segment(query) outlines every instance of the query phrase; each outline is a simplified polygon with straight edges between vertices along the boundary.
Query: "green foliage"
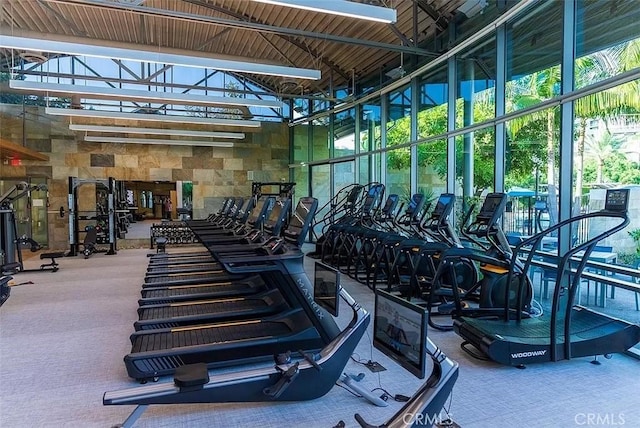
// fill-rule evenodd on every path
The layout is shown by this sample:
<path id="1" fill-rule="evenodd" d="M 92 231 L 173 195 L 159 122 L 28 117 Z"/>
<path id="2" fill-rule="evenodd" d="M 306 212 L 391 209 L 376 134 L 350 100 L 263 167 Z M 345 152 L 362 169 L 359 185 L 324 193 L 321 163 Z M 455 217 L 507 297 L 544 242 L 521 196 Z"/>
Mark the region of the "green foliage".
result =
<path id="1" fill-rule="evenodd" d="M 607 181 L 623 184 L 640 184 L 640 164 L 631 161 L 626 158 L 624 154 L 620 153 L 614 153 L 606 159 L 604 166 L 603 175 L 609 180 Z"/>
<path id="2" fill-rule="evenodd" d="M 636 229 L 635 229 L 628 232 L 629 234 L 632 238 L 636 246 L 636 257 L 640 258 L 640 228 Z"/>
<path id="3" fill-rule="evenodd" d="M 551 177 L 547 177 L 547 163 L 554 165 L 557 172 L 559 165 L 559 108 L 554 107 L 507 121 L 506 188 L 514 186 L 533 188 L 537 171 L 541 183 L 550 182 Z M 640 38 L 576 60 L 576 82 L 582 87 L 619 73 L 637 68 L 640 64 Z M 607 118 L 626 113 L 636 113 L 640 110 L 639 83 L 634 81 L 580 98 L 575 101 L 576 116 L 584 119 Z M 514 111 L 533 106 L 558 95 L 560 87 L 560 66 L 553 66 L 507 82 L 507 111 Z M 613 138 L 602 144 L 602 160 L 600 167 L 594 160 L 584 159 L 584 183 L 596 182 L 598 169 L 607 180 L 625 184 L 640 184 L 640 165 L 630 161 L 616 151 L 621 143 Z M 494 179 L 494 142 L 493 127 L 474 132 L 474 182 L 476 190 L 492 188 Z M 418 166 L 431 168 L 443 180 L 447 176 L 447 144 L 445 139 L 432 142 L 418 145 Z M 418 112 L 417 119 L 418 134 L 421 138 L 447 133 L 447 104 L 441 104 Z M 410 117 L 403 117 L 387 125 L 387 143 L 389 147 L 410 142 Z M 495 104 L 491 90 L 476 94 L 473 110 L 474 122 L 482 122 L 495 116 Z M 402 171 L 410 169 L 410 149 L 406 147 L 387 153 L 387 166 L 393 170 Z M 464 146 L 462 137 L 456 137 L 456 180 L 461 181 L 463 174 Z M 459 98 L 456 102 L 456 122 L 459 127 L 462 123 L 464 102 Z M 551 146 L 553 159 L 549 159 L 548 150 Z"/>

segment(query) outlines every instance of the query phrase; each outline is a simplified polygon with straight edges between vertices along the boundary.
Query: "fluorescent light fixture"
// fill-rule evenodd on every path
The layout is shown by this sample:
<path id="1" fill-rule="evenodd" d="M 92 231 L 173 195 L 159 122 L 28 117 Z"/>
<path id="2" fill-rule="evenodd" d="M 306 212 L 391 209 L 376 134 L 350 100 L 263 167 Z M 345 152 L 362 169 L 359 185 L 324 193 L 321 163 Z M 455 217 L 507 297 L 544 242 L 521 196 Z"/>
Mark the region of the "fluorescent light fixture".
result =
<path id="1" fill-rule="evenodd" d="M 280 108 L 284 105 L 281 101 L 227 97 L 222 97 L 183 93 L 177 93 L 114 88 L 110 87 L 100 87 L 18 80 L 9 80 L 9 86 L 13 89 L 51 93 L 67 96 L 74 94 L 82 95 L 86 98 L 108 99 L 153 102 L 175 104 L 193 105 L 230 106 Z"/>
<path id="2" fill-rule="evenodd" d="M 148 121 L 154 122 L 192 124 L 227 126 L 233 126 L 255 128 L 260 128 L 262 124 L 258 121 L 229 119 L 215 118 L 209 118 L 193 116 L 183 116 L 159 114 L 130 113 L 126 112 L 75 109 L 70 109 L 46 107 L 45 113 L 51 115 L 90 118 L 112 119 L 123 120 Z"/>
<path id="3" fill-rule="evenodd" d="M 42 52 L 60 53 L 68 55 L 74 55 L 154 63 L 199 68 L 208 68 L 217 70 L 249 73 L 253 74 L 268 75 L 305 79 L 318 80 L 321 76 L 320 70 L 299 68 L 276 65 L 193 56 L 164 53 L 151 50 L 144 50 L 120 48 L 33 38 L 29 38 L 5 35 L 0 35 L 0 47 L 4 48 Z"/>
<path id="4" fill-rule="evenodd" d="M 280 6 L 296 8 L 310 11 L 319 12 L 343 16 L 385 23 L 393 23 L 397 21 L 397 14 L 395 9 L 382 7 L 342 0 L 333 0 L 329 1 L 325 0 L 252 0 L 257 2 Z"/>
<path id="5" fill-rule="evenodd" d="M 87 142 L 110 143 L 141 144 L 162 145 L 191 146 L 219 147 L 226 148 L 234 147 L 234 142 L 226 142 L 186 140 L 156 139 L 133 138 L 113 137 L 85 136 L 83 140 Z"/>
<path id="6" fill-rule="evenodd" d="M 236 139 L 245 139 L 245 133 L 227 132 L 205 131 L 152 128 L 146 128 L 119 126 L 86 125 L 82 124 L 70 124 L 69 129 L 74 131 L 95 132 L 121 133 L 138 134 L 161 135 L 183 136 L 221 138 Z"/>

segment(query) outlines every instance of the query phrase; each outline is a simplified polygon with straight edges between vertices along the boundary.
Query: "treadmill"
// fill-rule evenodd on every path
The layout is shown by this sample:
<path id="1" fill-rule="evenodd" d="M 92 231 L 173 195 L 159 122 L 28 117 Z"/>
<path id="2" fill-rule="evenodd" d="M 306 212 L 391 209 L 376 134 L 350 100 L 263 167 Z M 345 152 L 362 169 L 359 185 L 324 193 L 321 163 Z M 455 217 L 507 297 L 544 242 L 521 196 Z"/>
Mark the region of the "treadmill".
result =
<path id="1" fill-rule="evenodd" d="M 233 372 L 221 373 L 209 370 L 202 364 L 195 364 L 182 367 L 172 380 L 115 391 L 105 392 L 103 399 L 103 405 L 137 405 L 121 426 L 132 427 L 150 404 L 174 404 L 197 403 L 297 401 L 310 400 L 322 397 L 330 391 L 341 376 L 348 361 L 365 332 L 371 316 L 342 288 L 339 295 L 350 308 L 353 314 L 351 321 L 343 331 L 332 334 L 333 338 L 317 353 L 304 352 L 291 354 L 289 360 L 276 360 L 274 364 L 253 368 L 242 368 Z M 295 276 L 300 288 L 298 292 L 313 294 L 308 279 L 304 272 L 296 270 Z M 316 320 L 333 318 L 322 307 L 315 305 L 314 316 Z M 447 381 L 453 377 L 448 374 L 451 370 L 442 370 L 443 376 L 437 378 Z M 442 383 L 438 382 L 433 391 L 439 391 Z M 302 267 L 301 259 L 294 265 Z M 445 354 L 439 353 L 438 357 Z"/>
<path id="2" fill-rule="evenodd" d="M 272 315 L 287 310 L 290 306 L 282 294 L 278 289 L 272 289 L 259 294 L 244 296 L 232 296 L 175 302 L 144 305 L 138 308 L 139 320 L 133 324 L 136 331 L 160 328 L 168 328 L 212 322 L 218 320 L 231 320 L 252 317 Z"/>
<path id="3" fill-rule="evenodd" d="M 181 270 L 162 272 L 159 274 L 146 275 L 143 287 L 152 287 L 160 284 L 165 285 L 185 285 L 196 284 L 200 282 L 221 281 L 230 281 L 242 279 L 242 276 L 228 274 L 221 265 L 217 263 L 211 263 L 210 267 L 204 267 L 203 270 L 198 270 L 191 272 L 182 272 Z M 275 203 L 270 213 L 269 218 L 264 224 L 264 229 L 274 236 L 279 234 L 288 216 L 291 201 L 287 199 Z M 214 246 L 206 245 L 210 252 L 213 254 L 216 248 L 223 249 L 228 252 L 252 252 L 260 248 L 263 244 L 257 244 L 247 245 L 253 239 L 258 239 L 262 237 L 262 233 L 258 230 L 254 230 L 255 232 L 250 239 L 245 238 L 231 237 L 235 240 L 242 242 L 236 245 L 230 245 L 228 237 L 221 237 L 227 244 Z M 196 231 L 196 236 L 200 237 Z"/>
<path id="4" fill-rule="evenodd" d="M 314 198 L 301 198 L 297 212 L 305 211 L 307 215 L 301 224 L 299 216 L 293 215 L 289 228 L 291 233 L 285 233 L 285 238 L 273 238 L 264 245 L 259 253 L 221 257 L 220 261 L 231 274 L 259 274 L 269 287 L 278 290 L 288 300 L 289 308 L 279 313 L 262 318 L 252 313 L 245 317 L 235 316 L 233 320 L 213 321 L 202 324 L 137 331 L 131 335 L 132 350 L 124 359 L 129 376 L 142 381 L 174 373 L 176 369 L 187 364 L 205 363 L 209 368 L 269 359 L 274 355 L 297 349 L 320 349 L 336 337 L 339 330 L 333 319 L 322 314 L 308 297 L 313 295 L 311 284 L 304 271 L 303 262 L 304 255 L 298 247 L 299 242 L 306 236 L 318 203 Z"/>
<path id="5" fill-rule="evenodd" d="M 186 272 L 202 270 L 204 264 L 216 264 L 216 261 L 208 250 L 203 253 L 199 253 L 194 257 L 190 256 L 190 253 L 183 253 L 186 257 L 170 257 L 166 258 L 160 257 L 151 259 L 147 270 L 148 274 L 170 273 L 178 271 Z M 275 202 L 274 197 L 265 197 L 259 199 L 257 203 L 246 220 L 245 224 L 229 231 L 229 235 L 244 236 L 251 230 L 260 230 L 264 220 L 269 214 Z M 191 265 L 195 265 L 200 266 L 193 270 Z M 198 232 L 193 231 L 198 237 Z"/>
<path id="6" fill-rule="evenodd" d="M 259 295 L 246 294 L 242 296 L 202 296 L 196 300 L 190 299 L 182 301 L 148 303 L 138 309 L 139 320 L 134 325 L 136 331 L 167 327 L 175 327 L 183 325 L 190 325 L 224 319 L 229 320 L 249 315 L 254 316 L 260 316 L 273 314 L 289 308 L 289 303 L 279 290 L 272 289 Z M 317 208 L 317 202 L 312 198 L 302 198 L 293 214 L 289 227 L 284 232 L 288 244 L 299 248 L 303 240 Z"/>
<path id="7" fill-rule="evenodd" d="M 243 198 L 239 198 L 239 201 L 234 206 L 232 210 L 232 214 L 227 218 L 211 224 L 194 225 L 190 226 L 192 231 L 199 230 L 203 231 L 205 233 L 224 233 L 242 225 L 246 222 L 249 215 L 255 206 L 255 199 L 251 196 L 245 202 Z"/>
<path id="8" fill-rule="evenodd" d="M 137 300 L 140 306 L 155 304 L 169 303 L 183 301 L 236 296 L 253 295 L 267 290 L 267 286 L 259 273 L 240 280 L 231 282 L 232 281 L 207 282 L 189 285 L 148 287 L 141 290 L 141 299 Z"/>
<path id="9" fill-rule="evenodd" d="M 500 320 L 464 317 L 454 320 L 454 330 L 467 342 L 475 347 L 492 360 L 504 365 L 521 366 L 530 363 L 552 362 L 579 357 L 602 355 L 625 351 L 640 342 L 640 326 L 598 312 L 574 303 L 581 279 L 581 274 L 587 263 L 590 254 L 599 241 L 623 229 L 629 222 L 627 211 L 629 194 L 629 189 L 615 189 L 606 191 L 605 207 L 601 211 L 584 214 L 565 220 L 532 237 L 525 240 L 515 246 L 514 254 L 528 253 L 524 262 L 525 272 L 534 265 L 544 238 L 556 233 L 575 230 L 580 224 L 596 220 L 606 220 L 609 225 L 617 220 L 618 224 L 580 244 L 571 245 L 566 253 L 554 257 L 557 262 L 557 273 L 550 314 L 537 317 Z M 515 276 L 517 258 L 514 257 L 510 264 L 508 281 L 517 281 L 520 288 L 524 287 L 526 275 Z"/>

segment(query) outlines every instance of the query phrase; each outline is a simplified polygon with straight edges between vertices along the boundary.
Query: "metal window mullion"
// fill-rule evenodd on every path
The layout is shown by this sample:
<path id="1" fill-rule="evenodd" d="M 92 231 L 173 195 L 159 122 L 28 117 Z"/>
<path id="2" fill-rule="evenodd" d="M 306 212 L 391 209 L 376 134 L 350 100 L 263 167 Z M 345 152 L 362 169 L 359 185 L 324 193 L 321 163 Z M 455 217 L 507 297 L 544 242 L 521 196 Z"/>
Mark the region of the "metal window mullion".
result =
<path id="1" fill-rule="evenodd" d="M 385 150 L 387 146 L 387 135 L 386 128 L 387 130 L 388 110 L 388 94 L 380 97 L 381 128 L 381 146 L 380 161 L 381 165 L 380 170 L 380 182 L 387 186 L 387 158 Z"/>
<path id="2" fill-rule="evenodd" d="M 354 163 L 354 182 L 360 182 L 360 160 L 358 156 L 360 152 L 360 121 L 362 105 L 360 103 L 354 107 L 354 152 L 355 156 Z"/>
<path id="3" fill-rule="evenodd" d="M 335 119 L 335 114 L 331 114 L 329 118 L 329 131 L 328 135 L 329 151 L 329 159 L 334 159 L 335 155 L 335 137 L 334 133 Z M 329 190 L 330 199 L 334 197 L 335 191 L 335 169 L 334 164 L 332 161 L 329 165 L 329 179 L 330 183 Z"/>
<path id="4" fill-rule="evenodd" d="M 571 217 L 573 169 L 573 140 L 574 106 L 573 102 L 561 103 L 560 120 L 559 190 L 559 222 Z M 563 4 L 563 17 L 561 77 L 561 94 L 565 95 L 572 92 L 574 88 L 574 76 L 575 68 L 574 64 L 576 45 L 575 23 L 576 11 L 576 0 L 566 0 Z M 559 243 L 561 254 L 568 250 L 571 245 L 571 230 L 568 228 L 561 231 Z"/>
<path id="5" fill-rule="evenodd" d="M 410 141 L 416 141 L 418 137 L 418 120 L 417 120 L 419 105 L 419 91 L 418 78 L 413 78 L 410 85 L 411 95 L 410 122 Z M 418 154 L 417 145 L 413 144 L 410 148 L 410 184 L 411 194 L 414 194 L 418 192 Z"/>
<path id="6" fill-rule="evenodd" d="M 496 29 L 496 71 L 495 94 L 495 116 L 500 117 L 505 114 L 506 108 L 506 55 L 507 51 L 506 36 L 506 26 L 503 24 Z M 504 122 L 498 122 L 495 127 L 495 152 L 494 175 L 494 188 L 496 192 L 505 192 L 506 159 L 507 148 L 506 133 L 506 127 Z"/>
<path id="7" fill-rule="evenodd" d="M 455 110 L 456 94 L 456 61 L 453 57 L 448 59 L 448 74 L 447 127 L 447 131 L 450 132 L 455 130 L 456 109 Z M 447 176 L 446 180 L 447 186 L 447 192 L 451 193 L 455 193 L 456 187 L 456 163 L 455 136 L 447 136 Z"/>

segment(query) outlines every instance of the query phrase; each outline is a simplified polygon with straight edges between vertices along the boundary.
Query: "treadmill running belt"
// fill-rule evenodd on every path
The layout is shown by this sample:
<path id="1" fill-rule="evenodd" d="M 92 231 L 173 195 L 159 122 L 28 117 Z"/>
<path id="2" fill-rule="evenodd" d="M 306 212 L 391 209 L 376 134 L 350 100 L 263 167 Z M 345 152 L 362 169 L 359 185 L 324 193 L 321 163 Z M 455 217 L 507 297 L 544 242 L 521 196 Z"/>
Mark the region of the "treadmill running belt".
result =
<path id="1" fill-rule="evenodd" d="M 178 275 L 180 274 L 145 278 L 145 282 L 142 287 L 163 285 L 194 284 L 204 282 L 221 281 L 237 279 L 241 279 L 243 275 L 233 275 L 223 271 L 216 271 L 212 272 L 207 272 Z"/>
<path id="2" fill-rule="evenodd" d="M 464 318 L 467 325 L 490 336 L 499 336 L 517 342 L 528 342 L 534 339 L 534 343 L 545 344 L 550 344 L 550 318 L 540 318 L 528 319 L 520 324 L 510 323 L 487 322 L 487 320 L 468 318 Z M 571 310 L 571 336 L 575 336 L 574 340 L 598 337 L 617 331 L 625 327 L 628 323 L 586 310 L 575 310 Z M 559 319 L 557 333 L 559 342 L 564 342 L 564 319 Z"/>
<path id="3" fill-rule="evenodd" d="M 189 265 L 194 264 L 211 263 L 216 261 L 211 255 L 208 256 L 197 257 L 181 258 L 176 258 L 172 259 L 155 261 L 151 261 L 148 266 L 151 268 L 170 266 L 179 265 Z"/>
<path id="4" fill-rule="evenodd" d="M 178 317 L 213 314 L 219 316 L 229 313 L 243 312 L 248 314 L 252 311 L 258 311 L 268 307 L 274 302 L 270 299 L 255 299 L 233 298 L 228 300 L 210 302 L 204 301 L 189 302 L 189 304 L 180 304 L 164 305 L 160 307 L 142 307 L 138 309 L 139 320 L 145 320 L 162 319 Z"/>
<path id="5" fill-rule="evenodd" d="M 292 329 L 284 322 L 274 322 L 255 320 L 230 325 L 214 326 L 198 326 L 184 329 L 178 328 L 168 332 L 153 333 L 153 330 L 142 335 L 135 337 L 132 347 L 131 353 L 162 350 L 188 346 L 214 344 L 260 338 L 275 337 L 290 333 Z"/>
<path id="6" fill-rule="evenodd" d="M 194 294 L 213 293 L 219 294 L 222 296 L 226 294 L 237 293 L 237 294 L 254 293 L 263 289 L 262 286 L 255 286 L 250 284 L 238 283 L 222 283 L 218 285 L 214 284 L 207 284 L 188 286 L 183 286 L 171 288 L 167 287 L 168 288 L 150 288 L 142 290 L 142 298 L 164 298 Z"/>
<path id="7" fill-rule="evenodd" d="M 175 273 L 187 273 L 203 271 L 210 271 L 213 269 L 219 270 L 223 268 L 220 264 L 213 261 L 208 262 L 210 263 L 186 265 L 172 266 L 151 267 L 147 269 L 146 276 L 152 276 L 165 275 Z"/>

